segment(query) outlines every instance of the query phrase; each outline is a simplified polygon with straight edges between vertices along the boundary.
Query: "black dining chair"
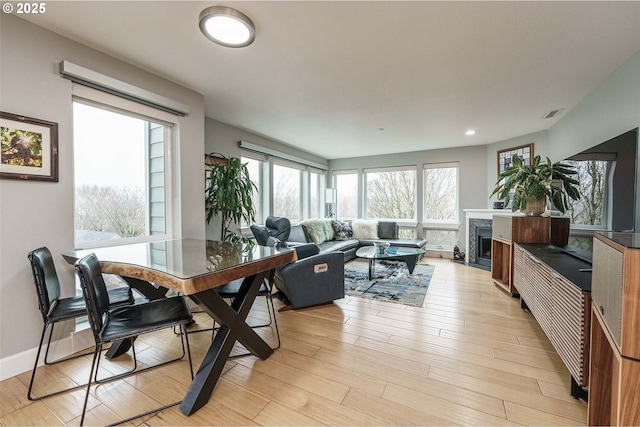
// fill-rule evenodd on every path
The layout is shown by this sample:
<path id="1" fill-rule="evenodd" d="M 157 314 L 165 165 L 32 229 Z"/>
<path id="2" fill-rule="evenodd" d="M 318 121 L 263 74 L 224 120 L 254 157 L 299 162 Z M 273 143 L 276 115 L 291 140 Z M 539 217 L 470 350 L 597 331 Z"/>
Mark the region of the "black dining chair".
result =
<path id="1" fill-rule="evenodd" d="M 64 298 L 60 298 L 60 284 L 51 253 L 48 248 L 42 247 L 29 252 L 28 256 L 31 266 L 38 299 L 38 304 L 44 323 L 41 336 L 28 390 L 28 399 L 32 401 L 38 400 L 59 394 L 85 386 L 87 384 L 82 384 L 60 390 L 40 396 L 34 397 L 32 392 L 38 364 L 47 329 L 49 329 L 49 335 L 46 346 L 44 362 L 47 366 L 90 354 L 92 352 L 84 353 L 53 361 L 48 360 L 49 352 L 55 324 L 64 321 L 78 318 L 87 315 L 86 305 L 82 295 Z M 109 307 L 114 308 L 133 304 L 135 300 L 130 287 L 124 286 L 108 290 Z"/>
<path id="2" fill-rule="evenodd" d="M 163 365 L 180 359 L 175 359 L 142 369 L 136 371 L 135 337 L 141 335 L 176 326 L 180 326 L 182 331 L 181 336 L 182 351 L 184 356 L 185 346 L 188 354 L 191 376 L 193 380 L 193 369 L 186 325 L 193 321 L 191 312 L 184 298 L 179 296 L 154 300 L 141 304 L 113 309 L 109 309 L 109 298 L 98 260 L 95 254 L 90 254 L 77 261 L 75 266 L 80 282 L 87 309 L 89 320 L 96 344 L 86 390 L 80 424 L 83 425 L 94 372 L 99 369 L 100 353 L 104 345 L 119 340 L 131 339 L 134 363 L 134 367 L 131 371 L 108 378 L 109 381 Z M 118 424 L 128 422 L 139 417 L 151 414 L 181 403 L 178 401 L 134 416 L 118 422 Z"/>

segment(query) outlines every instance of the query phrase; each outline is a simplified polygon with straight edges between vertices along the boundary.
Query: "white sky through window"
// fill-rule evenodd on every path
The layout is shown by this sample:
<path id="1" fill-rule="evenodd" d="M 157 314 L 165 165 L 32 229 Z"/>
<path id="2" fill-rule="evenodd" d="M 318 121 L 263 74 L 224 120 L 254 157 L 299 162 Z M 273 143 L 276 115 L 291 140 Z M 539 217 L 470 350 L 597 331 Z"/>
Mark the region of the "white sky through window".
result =
<path id="1" fill-rule="evenodd" d="M 92 185 L 122 187 L 132 187 L 144 189 L 145 185 L 145 168 L 140 166 L 145 164 L 145 154 L 144 121 L 139 119 L 74 102 L 74 145 L 75 169 L 74 174 L 76 187 L 84 185 Z"/>

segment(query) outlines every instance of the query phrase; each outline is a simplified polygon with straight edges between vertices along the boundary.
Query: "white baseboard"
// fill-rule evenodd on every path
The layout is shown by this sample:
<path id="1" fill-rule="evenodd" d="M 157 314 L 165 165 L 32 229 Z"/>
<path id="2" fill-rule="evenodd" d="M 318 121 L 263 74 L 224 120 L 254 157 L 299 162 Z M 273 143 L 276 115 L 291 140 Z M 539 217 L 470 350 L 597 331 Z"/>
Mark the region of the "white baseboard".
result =
<path id="1" fill-rule="evenodd" d="M 54 360 L 71 355 L 76 352 L 92 347 L 95 343 L 92 333 L 90 329 L 85 329 L 72 333 L 69 337 L 53 342 L 52 342 L 48 360 Z M 31 349 L 0 359 L 0 381 L 13 377 L 27 371 L 32 370 L 37 351 L 37 346 Z M 39 366 L 44 365 L 44 345 L 38 365 Z"/>

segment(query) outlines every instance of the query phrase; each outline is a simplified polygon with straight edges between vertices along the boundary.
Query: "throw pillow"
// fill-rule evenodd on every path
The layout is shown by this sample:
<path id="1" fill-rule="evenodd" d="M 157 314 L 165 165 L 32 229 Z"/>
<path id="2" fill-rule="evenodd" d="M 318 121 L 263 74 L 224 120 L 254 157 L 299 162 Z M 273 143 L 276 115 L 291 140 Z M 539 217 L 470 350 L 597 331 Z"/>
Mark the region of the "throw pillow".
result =
<path id="1" fill-rule="evenodd" d="M 325 226 L 321 220 L 315 219 L 308 219 L 300 222 L 300 224 L 304 229 L 306 233 L 314 244 L 321 244 L 327 240 L 326 235 Z"/>
<path id="2" fill-rule="evenodd" d="M 323 223 L 323 225 L 325 233 L 325 241 L 330 241 L 335 239 L 335 232 L 333 226 L 333 220 L 330 218 L 324 218 L 319 220 Z"/>
<path id="3" fill-rule="evenodd" d="M 335 235 L 335 240 L 338 240 L 342 241 L 351 239 L 353 236 L 353 230 L 350 223 L 343 221 L 337 220 L 333 220 L 332 223 Z"/>
<path id="4" fill-rule="evenodd" d="M 356 239 L 371 239 L 375 240 L 379 239 L 377 231 L 377 220 L 357 219 L 352 221 L 353 237 Z"/>

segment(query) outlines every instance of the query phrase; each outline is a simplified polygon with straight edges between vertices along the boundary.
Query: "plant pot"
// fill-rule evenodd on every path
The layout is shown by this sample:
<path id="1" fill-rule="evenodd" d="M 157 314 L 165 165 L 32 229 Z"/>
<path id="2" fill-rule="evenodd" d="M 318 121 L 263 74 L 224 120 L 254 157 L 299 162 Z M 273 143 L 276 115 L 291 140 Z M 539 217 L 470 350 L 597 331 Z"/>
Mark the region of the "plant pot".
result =
<path id="1" fill-rule="evenodd" d="M 524 211 L 525 214 L 531 216 L 541 216 L 545 212 L 547 203 L 546 196 L 541 199 L 526 199 L 526 207 Z"/>

